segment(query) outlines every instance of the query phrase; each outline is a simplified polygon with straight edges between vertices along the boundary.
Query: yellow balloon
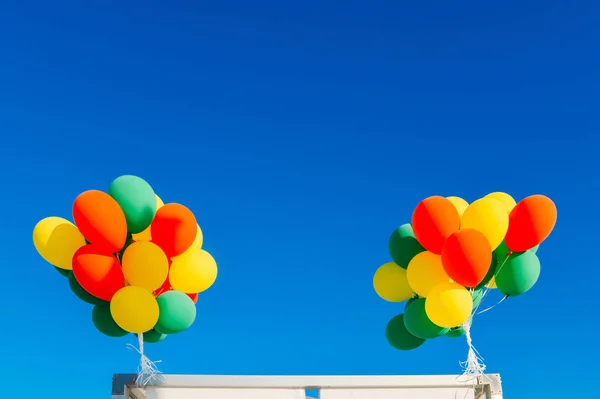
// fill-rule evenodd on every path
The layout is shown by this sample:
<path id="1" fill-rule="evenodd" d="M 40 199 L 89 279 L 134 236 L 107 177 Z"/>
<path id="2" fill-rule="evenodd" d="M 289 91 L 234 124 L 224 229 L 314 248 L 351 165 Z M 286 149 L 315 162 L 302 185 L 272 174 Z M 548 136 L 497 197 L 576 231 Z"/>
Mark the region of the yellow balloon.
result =
<path id="1" fill-rule="evenodd" d="M 132 237 L 134 241 L 151 241 L 151 230 L 149 225 L 145 230 L 137 234 L 132 234 Z M 163 206 L 164 206 L 164 204 L 162 200 L 159 196 L 155 194 L 156 200 L 156 208 L 157 210 Z"/>
<path id="2" fill-rule="evenodd" d="M 509 221 L 509 217 L 503 204 L 498 200 L 491 198 L 482 198 L 474 202 L 468 206 L 463 215 L 461 221 L 461 229 L 474 229 L 479 231 L 487 238 L 492 250 L 495 250 L 500 244 L 504 238 L 508 229 Z"/>
<path id="3" fill-rule="evenodd" d="M 375 273 L 373 279 L 373 285 L 376 292 L 382 299 L 391 302 L 401 302 L 409 299 L 413 296 L 414 292 L 409 286 L 407 278 L 407 271 L 393 262 L 389 262 L 379 267 Z"/>
<path id="4" fill-rule="evenodd" d="M 504 206 L 509 214 L 516 205 L 516 202 L 513 197 L 506 193 L 502 192 L 495 192 L 489 194 L 484 197 L 487 198 L 492 198 L 497 200 L 501 202 Z"/>
<path id="5" fill-rule="evenodd" d="M 135 286 L 143 288 L 151 292 L 161 287 L 167 278 L 169 271 L 169 262 L 167 257 L 161 248 L 157 245 L 150 242 L 141 241 L 132 243 L 124 252 L 121 262 L 124 276 L 131 286 Z"/>
<path id="6" fill-rule="evenodd" d="M 38 222 L 34 228 L 33 233 L 33 243 L 38 253 L 49 263 L 61 269 L 72 270 L 72 258 L 74 254 L 78 249 L 86 244 L 85 239 L 76 226 L 67 220 L 59 217 L 47 217 Z"/>
<path id="7" fill-rule="evenodd" d="M 159 317 L 159 307 L 157 302 L 153 295 L 147 290 L 140 287 L 128 286 L 120 289 L 112 298 L 110 304 L 110 312 L 116 324 L 124 330 L 135 334 L 147 332 L 155 326 Z"/>
<path id="8" fill-rule="evenodd" d="M 181 255 L 173 259 L 169 274 L 169 278 L 172 288 L 189 294 L 202 292 L 210 288 L 217 278 L 218 271 L 216 262 L 212 256 L 207 252 L 194 246 L 192 249 Z"/>
<path id="9" fill-rule="evenodd" d="M 427 297 L 432 288 L 441 283 L 452 281 L 445 271 L 442 264 L 441 256 L 432 253 L 427 250 L 416 255 L 409 263 L 407 270 L 407 280 L 410 287 L 421 297 Z"/>
<path id="10" fill-rule="evenodd" d="M 461 217 L 468 206 L 469 205 L 467 201 L 459 197 L 453 196 L 452 196 L 445 198 L 447 199 L 452 203 L 458 212 Z"/>
<path id="11" fill-rule="evenodd" d="M 425 308 L 428 318 L 435 324 L 444 328 L 450 328 L 459 326 L 469 319 L 473 308 L 473 301 L 470 293 L 465 287 L 453 282 L 446 282 L 437 285 L 431 290 L 425 302 Z"/>
<path id="12" fill-rule="evenodd" d="M 493 276 L 492 278 L 485 286 L 486 288 L 491 289 L 497 289 L 497 286 L 495 282 L 495 278 Z"/>
<path id="13" fill-rule="evenodd" d="M 199 225 L 197 223 L 197 232 L 196 237 L 194 241 L 190 247 L 182 254 L 175 257 L 170 258 L 174 260 L 179 257 L 185 256 L 187 253 L 194 250 L 194 248 L 199 249 L 203 248 L 202 247 L 203 241 L 203 234 L 201 229 Z"/>

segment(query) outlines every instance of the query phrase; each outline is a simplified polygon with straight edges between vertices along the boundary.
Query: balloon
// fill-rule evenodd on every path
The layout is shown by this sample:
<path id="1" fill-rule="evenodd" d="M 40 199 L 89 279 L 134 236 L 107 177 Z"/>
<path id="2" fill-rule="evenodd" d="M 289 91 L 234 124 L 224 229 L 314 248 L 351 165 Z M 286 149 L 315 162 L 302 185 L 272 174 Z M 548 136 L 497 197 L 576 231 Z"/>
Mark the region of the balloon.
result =
<path id="1" fill-rule="evenodd" d="M 457 327 L 454 327 L 448 330 L 448 331 L 445 335 L 446 337 L 453 338 L 459 338 L 464 336 L 466 332 L 465 333 L 465 329 L 461 326 Z"/>
<path id="2" fill-rule="evenodd" d="M 485 276 L 481 282 L 475 287 L 475 289 L 479 289 L 484 287 L 485 286 L 493 279 L 495 272 L 497 269 L 498 262 L 496 253 L 492 251 L 492 257 L 489 268 Z"/>
<path id="3" fill-rule="evenodd" d="M 151 225 L 145 229 L 145 230 L 140 233 L 136 234 L 133 234 L 133 240 L 138 241 L 150 241 L 152 240 L 151 233 Z M 160 209 L 164 204 L 162 200 L 159 196 L 155 194 L 156 210 Z"/>
<path id="4" fill-rule="evenodd" d="M 124 284 L 124 276 L 120 264 L 114 255 L 108 254 L 93 244 L 82 246 L 73 257 L 73 272 L 77 281 L 87 292 L 96 297 L 106 301 L 110 301 L 112 297 Z"/>
<path id="5" fill-rule="evenodd" d="M 167 278 L 169 271 L 169 260 L 160 247 L 154 243 L 141 241 L 132 243 L 124 253 L 122 259 L 122 265 L 124 277 L 128 281 L 130 285 L 144 288 L 151 292 L 160 288 Z"/>
<path id="6" fill-rule="evenodd" d="M 120 251 L 123 247 L 126 241 L 127 235 L 127 223 L 125 217 L 118 203 L 106 193 L 96 190 L 89 190 L 79 195 L 76 199 L 73 205 L 73 215 L 75 223 L 85 238 L 87 239 L 98 248 L 110 253 L 115 253 Z"/>
<path id="7" fill-rule="evenodd" d="M 470 292 L 462 286 L 454 282 L 447 282 L 436 285 L 430 292 L 425 305 L 427 315 L 432 322 L 441 327 L 450 328 L 461 325 L 468 320 L 473 309 L 473 301 Z"/>
<path id="8" fill-rule="evenodd" d="M 486 288 L 491 289 L 497 289 L 497 287 L 495 282 L 495 278 L 492 278 L 489 282 L 489 283 L 485 285 Z"/>
<path id="9" fill-rule="evenodd" d="M 124 336 L 128 334 L 128 332 L 119 327 L 113 319 L 111 314 L 110 307 L 101 305 L 95 305 L 92 311 L 92 321 L 95 326 L 101 333 L 110 337 L 120 337 Z"/>
<path id="10" fill-rule="evenodd" d="M 143 333 L 143 341 L 146 343 L 157 343 L 163 340 L 168 336 L 165 334 L 160 333 L 153 329 Z"/>
<path id="11" fill-rule="evenodd" d="M 395 263 L 405 269 L 407 268 L 410 261 L 415 255 L 426 250 L 420 244 L 415 237 L 411 224 L 404 224 L 395 229 L 391 235 L 388 242 L 388 248 L 390 256 Z"/>
<path id="12" fill-rule="evenodd" d="M 150 226 L 156 212 L 156 197 L 152 188 L 146 181 L 139 177 L 131 175 L 124 175 L 115 179 L 109 187 L 108 194 L 118 203 L 122 210 L 126 220 L 128 232 L 133 234 L 140 233 Z"/>
<path id="13" fill-rule="evenodd" d="M 460 326 L 456 327 L 454 327 L 450 329 L 446 332 L 445 336 L 451 338 L 458 338 L 464 336 L 466 332 L 465 331 L 464 327 Z"/>
<path id="14" fill-rule="evenodd" d="M 373 285 L 376 292 L 382 299 L 391 302 L 402 302 L 410 298 L 414 295 L 414 291 L 410 287 L 408 283 L 406 270 L 393 262 L 389 262 L 379 267 L 375 273 L 373 280 Z"/>
<path id="15" fill-rule="evenodd" d="M 196 308 L 191 298 L 182 292 L 176 291 L 169 291 L 160 295 L 156 300 L 159 306 L 159 318 L 154 328 L 157 331 L 164 334 L 174 334 L 184 331 L 192 325 L 196 317 Z"/>
<path id="16" fill-rule="evenodd" d="M 85 239 L 76 226 L 67 220 L 59 217 L 47 217 L 38 222 L 34 228 L 33 233 L 33 242 L 36 249 L 42 258 L 54 266 L 63 269 L 72 270 L 72 257 L 76 250 L 85 245 Z"/>
<path id="17" fill-rule="evenodd" d="M 171 258 L 174 260 L 178 257 L 180 257 L 185 256 L 187 253 L 194 250 L 194 248 L 199 249 L 203 248 L 202 247 L 203 241 L 203 234 L 201 229 L 199 225 L 197 225 L 197 230 L 196 237 L 194 241 L 188 249 L 183 253 L 177 256 Z"/>
<path id="18" fill-rule="evenodd" d="M 516 296 L 523 294 L 533 287 L 537 281 L 540 275 L 540 261 L 536 254 L 529 251 L 516 254 L 512 254 L 504 264 L 496 270 L 495 282 L 499 291 L 505 295 Z"/>
<path id="19" fill-rule="evenodd" d="M 185 252 L 194 243 L 197 233 L 197 225 L 195 217 L 189 209 L 179 204 L 171 203 L 165 205 L 158 210 L 151 225 L 151 234 L 153 242 L 160 246 L 168 257 L 172 258 Z"/>
<path id="20" fill-rule="evenodd" d="M 87 292 L 79 283 L 76 279 L 74 273 L 70 272 L 68 279 L 69 286 L 73 293 L 81 300 L 89 304 L 95 305 L 99 305 L 108 306 L 109 302 L 96 297 Z"/>
<path id="21" fill-rule="evenodd" d="M 492 256 L 492 251 L 488 242 L 485 236 L 477 230 L 469 229 L 464 229 L 454 233 L 448 237 L 443 248 L 441 258 L 444 269 L 449 277 L 456 282 L 466 287 L 475 287 L 484 279 L 490 267 Z"/>
<path id="22" fill-rule="evenodd" d="M 446 197 L 453 205 L 456 209 L 458 213 L 461 218 L 469 204 L 467 201 L 459 197 L 453 196 L 449 196 L 451 197 Z"/>
<path id="23" fill-rule="evenodd" d="M 483 234 L 487 239 L 492 250 L 496 249 L 503 240 L 508 228 L 508 215 L 503 204 L 499 201 L 492 198 L 483 198 L 474 202 L 468 207 L 463 215 L 461 226 L 462 229 L 472 229 L 477 230 Z"/>
<path id="24" fill-rule="evenodd" d="M 555 205 L 552 200 L 545 196 L 541 195 L 533 195 L 524 199 L 517 204 L 510 214 L 510 223 L 506 234 L 505 241 L 507 246 L 511 251 L 518 252 L 522 252 L 534 247 L 544 241 L 552 231 L 556 223 L 557 217 L 557 210 Z"/>
<path id="25" fill-rule="evenodd" d="M 406 305 L 404 312 L 404 323 L 406 328 L 409 333 L 418 338 L 425 339 L 430 339 L 438 337 L 445 334 L 448 330 L 448 329 L 438 326 L 429 320 L 425 310 L 425 306 L 426 298 L 421 298 L 413 301 Z"/>
<path id="26" fill-rule="evenodd" d="M 425 340 L 416 337 L 409 333 L 405 326 L 404 319 L 403 321 L 404 315 L 400 314 L 391 319 L 388 323 L 385 330 L 386 338 L 389 344 L 396 349 L 401 350 L 411 350 L 415 349 L 423 344 Z"/>
<path id="27" fill-rule="evenodd" d="M 506 260 L 507 259 L 510 252 L 511 252 L 506 245 L 505 241 L 502 241 L 502 242 L 494 252 L 497 256 L 498 259 L 497 264 L 499 266 L 503 265 Z M 531 252 L 535 254 L 536 254 L 538 249 L 539 249 L 539 244 L 527 250 Z M 521 252 L 513 252 L 516 253 L 523 253 Z"/>
<path id="28" fill-rule="evenodd" d="M 213 257 L 207 252 L 199 248 L 195 248 L 181 257 L 174 258 L 172 262 L 169 274 L 169 278 L 172 287 L 176 290 L 186 293 L 197 293 L 205 291 L 215 282 L 218 272 L 217 265 Z"/>
<path id="29" fill-rule="evenodd" d="M 68 276 L 72 273 L 71 270 L 59 268 L 55 266 L 53 266 L 56 271 L 60 274 L 65 277 L 70 277 Z"/>
<path id="30" fill-rule="evenodd" d="M 110 304 L 110 312 L 115 322 L 123 329 L 132 333 L 143 333 L 153 328 L 157 322 L 159 317 L 159 307 L 157 302 L 153 295 L 144 288 L 133 286 L 129 286 L 120 289 L 113 297 Z"/>
<path id="31" fill-rule="evenodd" d="M 432 288 L 442 282 L 450 282 L 451 280 L 443 268 L 441 255 L 440 256 L 427 251 L 419 254 L 414 257 L 409 264 L 407 271 L 407 279 L 410 287 L 421 297 L 427 297 Z"/>
<path id="32" fill-rule="evenodd" d="M 420 202 L 415 209 L 412 216 L 412 225 L 416 239 L 427 250 L 435 254 L 441 254 L 443 244 L 446 238 L 460 228 L 460 217 L 458 212 L 452 203 L 448 199 L 438 196 L 432 196 Z"/>
<path id="33" fill-rule="evenodd" d="M 495 192 L 487 195 L 483 198 L 490 198 L 495 199 L 501 202 L 505 208 L 508 215 L 516 205 L 516 202 L 513 197 L 506 193 L 500 192 Z"/>

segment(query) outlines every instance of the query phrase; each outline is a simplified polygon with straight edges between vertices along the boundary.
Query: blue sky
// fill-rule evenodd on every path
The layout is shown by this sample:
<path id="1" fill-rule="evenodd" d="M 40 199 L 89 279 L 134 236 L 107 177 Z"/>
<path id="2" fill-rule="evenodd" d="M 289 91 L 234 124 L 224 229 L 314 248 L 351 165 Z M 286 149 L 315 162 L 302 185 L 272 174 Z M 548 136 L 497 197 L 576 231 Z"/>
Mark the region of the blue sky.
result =
<path id="1" fill-rule="evenodd" d="M 456 374 L 467 353 L 463 340 L 435 339 L 413 352 L 397 352 L 384 341 L 385 324 L 404 307 L 384 302 L 372 291 L 372 275 L 379 265 L 388 261 L 387 238 L 395 227 L 408 221 L 417 202 L 430 195 L 456 195 L 472 201 L 492 191 L 507 191 L 517 199 L 540 192 L 554 199 L 559 211 L 557 228 L 539 251 L 543 275 L 533 290 L 480 316 L 473 326 L 474 341 L 491 371 L 502 373 L 507 398 L 551 395 L 571 397 L 588 392 L 590 382 L 598 360 L 598 270 L 593 248 L 597 245 L 598 146 L 600 87 L 598 50 L 600 5 L 598 1 L 512 0 L 501 2 L 449 2 L 335 1 L 70 2 L 8 1 L 0 4 L 0 159 L 4 189 L 1 194 L 4 304 L 0 309 L 2 352 L 1 372 L 10 383 L 2 388 L 7 398 L 32 382 L 50 396 L 74 397 L 83 388 L 90 399 L 107 397 L 113 372 L 134 372 L 139 358 L 125 346 L 134 339 L 109 339 L 96 332 L 91 321 L 91 307 L 73 297 L 65 280 L 37 255 L 30 240 L 34 224 L 47 215 L 71 217 L 72 200 L 85 189 L 104 189 L 120 174 L 135 174 L 147 179 L 166 202 L 181 202 L 193 210 L 205 234 L 205 248 L 215 256 L 221 270 L 216 284 L 198 299 L 198 318 L 190 330 L 147 349 L 165 373 L 264 374 Z"/>

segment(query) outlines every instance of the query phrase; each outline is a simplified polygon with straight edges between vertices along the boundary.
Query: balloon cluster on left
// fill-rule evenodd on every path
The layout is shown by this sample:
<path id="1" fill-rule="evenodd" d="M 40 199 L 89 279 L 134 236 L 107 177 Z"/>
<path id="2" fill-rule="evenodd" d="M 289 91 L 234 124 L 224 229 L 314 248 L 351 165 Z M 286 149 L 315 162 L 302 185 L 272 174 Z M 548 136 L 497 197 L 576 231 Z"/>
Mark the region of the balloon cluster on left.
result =
<path id="1" fill-rule="evenodd" d="M 47 217 L 38 222 L 33 231 L 33 241 L 37 252 L 61 274 L 68 278 L 69 287 L 78 298 L 93 306 L 91 317 L 94 325 L 102 333 L 111 337 L 121 337 L 129 333 L 142 334 L 145 342 L 153 343 L 161 341 L 168 335 L 181 332 L 189 328 L 195 320 L 198 295 L 212 286 L 217 276 L 217 265 L 212 256 L 202 248 L 203 235 L 194 215 L 187 207 L 176 203 L 164 204 L 146 181 L 137 176 L 125 175 L 113 180 L 107 192 L 92 190 L 81 193 L 74 201 L 72 210 L 74 223 L 60 217 Z"/>
<path id="2" fill-rule="evenodd" d="M 396 349 L 409 350 L 417 348 L 427 340 L 441 336 L 456 338 L 466 334 L 465 328 L 470 328 L 472 317 L 488 290 L 497 288 L 506 297 L 514 297 L 523 294 L 532 288 L 540 276 L 540 262 L 536 254 L 539 244 L 549 236 L 555 225 L 558 211 L 551 199 L 542 195 L 533 195 L 516 202 L 510 195 L 496 191 L 470 204 L 458 197 L 431 196 L 421 201 L 414 209 L 411 222 L 400 226 L 390 236 L 388 248 L 393 261 L 380 266 L 375 273 L 373 283 L 375 290 L 380 297 L 391 302 L 407 302 L 402 313 L 391 319 L 386 328 L 387 341 Z"/>

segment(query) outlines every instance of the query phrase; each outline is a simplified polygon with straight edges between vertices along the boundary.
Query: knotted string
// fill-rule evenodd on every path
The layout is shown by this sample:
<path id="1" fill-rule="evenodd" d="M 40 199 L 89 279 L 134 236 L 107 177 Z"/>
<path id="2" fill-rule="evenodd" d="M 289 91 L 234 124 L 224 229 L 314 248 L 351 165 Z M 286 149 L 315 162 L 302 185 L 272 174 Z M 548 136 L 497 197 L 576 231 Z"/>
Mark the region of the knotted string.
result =
<path id="1" fill-rule="evenodd" d="M 138 348 L 131 344 L 127 344 L 128 348 L 137 352 L 140 356 L 140 363 L 135 383 L 139 386 L 145 386 L 154 380 L 159 380 L 161 377 L 160 372 L 155 364 L 162 362 L 159 360 L 155 362 L 151 361 L 144 353 L 144 348 L 143 333 L 137 334 L 138 340 Z"/>
<path id="2" fill-rule="evenodd" d="M 461 362 L 460 364 L 463 369 L 463 373 L 460 378 L 465 378 L 465 382 L 473 382 L 474 388 L 480 381 L 480 377 L 484 377 L 486 366 L 482 357 L 474 346 L 472 340 L 471 331 L 472 323 L 474 316 L 487 312 L 497 306 L 505 300 L 508 296 L 504 296 L 499 302 L 479 312 L 479 308 L 484 301 L 490 290 L 489 288 L 484 287 L 481 300 L 477 306 L 473 310 L 469 318 L 462 326 L 465 332 L 465 336 L 468 347 L 468 352 L 466 361 Z M 503 267 L 512 254 L 510 250 L 505 259 L 495 272 L 496 275 Z"/>

